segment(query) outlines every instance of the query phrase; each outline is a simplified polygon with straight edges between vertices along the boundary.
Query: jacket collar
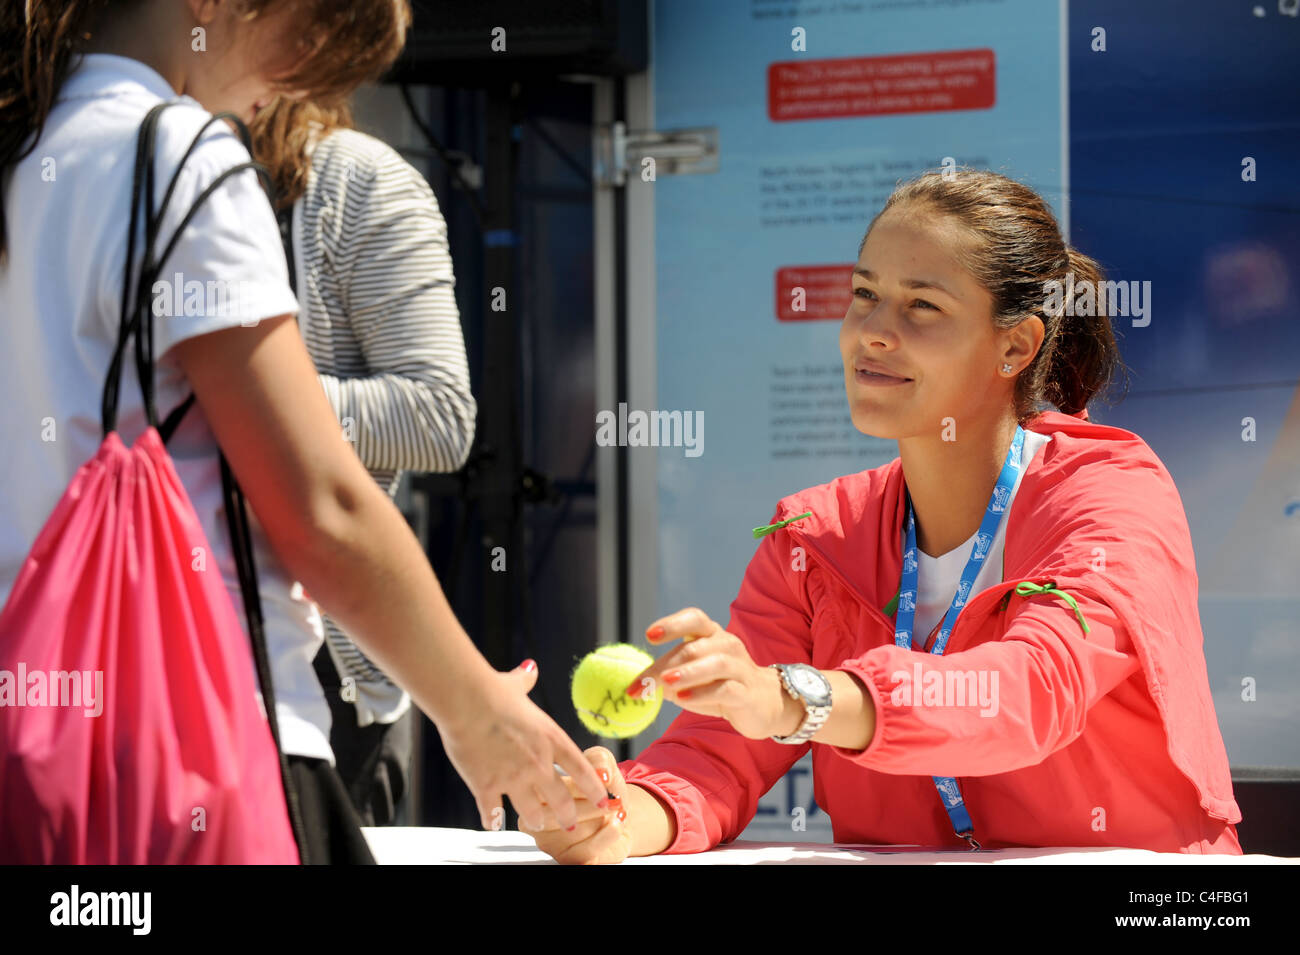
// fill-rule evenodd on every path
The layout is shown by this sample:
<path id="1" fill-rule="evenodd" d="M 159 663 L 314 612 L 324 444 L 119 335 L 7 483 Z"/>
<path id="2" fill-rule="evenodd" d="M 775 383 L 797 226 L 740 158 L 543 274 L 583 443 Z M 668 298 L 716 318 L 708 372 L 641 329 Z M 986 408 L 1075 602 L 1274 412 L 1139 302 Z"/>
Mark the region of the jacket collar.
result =
<path id="1" fill-rule="evenodd" d="M 780 500 L 774 522 L 810 511 L 812 515 L 787 526 L 793 539 L 813 551 L 815 557 L 844 579 L 868 605 L 882 612 L 895 596 L 901 575 L 902 528 L 904 515 L 904 483 L 901 459 L 897 457 L 886 464 L 792 494 Z M 1068 568 L 1067 555 L 1040 555 L 1032 553 L 1035 535 L 1026 532 L 1026 522 L 1014 518 L 1030 509 L 1038 498 L 1055 491 L 1069 498 L 1078 488 L 1060 490 L 1066 476 L 1074 471 L 1081 454 L 1094 453 L 1096 441 L 1113 442 L 1115 450 L 1126 455 L 1137 453 L 1156 460 L 1141 438 L 1120 428 L 1096 424 L 1083 417 L 1045 410 L 1025 424 L 1026 429 L 1055 438 L 1034 458 L 1024 474 L 1009 516 L 1004 548 L 1007 580 L 1052 573 L 1052 560 Z"/>

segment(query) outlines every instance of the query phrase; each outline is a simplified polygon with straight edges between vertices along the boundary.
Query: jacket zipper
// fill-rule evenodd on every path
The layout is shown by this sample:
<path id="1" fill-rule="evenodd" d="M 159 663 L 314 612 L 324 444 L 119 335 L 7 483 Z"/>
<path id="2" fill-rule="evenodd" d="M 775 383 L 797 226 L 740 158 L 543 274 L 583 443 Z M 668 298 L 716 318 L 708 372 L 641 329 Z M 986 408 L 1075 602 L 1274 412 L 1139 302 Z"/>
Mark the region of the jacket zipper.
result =
<path id="1" fill-rule="evenodd" d="M 1003 608 L 1007 605 L 1013 592 L 1026 596 L 1038 593 L 1049 593 L 1054 596 L 1059 595 L 1071 604 L 1086 635 L 1089 629 L 1073 598 L 1064 591 L 1055 587 L 1055 581 L 1049 578 L 1038 584 L 1032 578 L 1019 581 L 1003 581 L 980 592 L 960 611 L 950 637 L 950 645 L 956 645 L 956 637 L 962 626 L 964 620 L 974 619 L 974 615 L 966 613 L 981 601 L 996 599 L 1002 602 Z M 786 525 L 791 537 L 819 557 L 820 562 L 863 607 L 892 633 L 895 625 L 855 587 L 828 556 L 791 525 Z M 965 793 L 964 777 L 956 777 L 957 786 Z"/>

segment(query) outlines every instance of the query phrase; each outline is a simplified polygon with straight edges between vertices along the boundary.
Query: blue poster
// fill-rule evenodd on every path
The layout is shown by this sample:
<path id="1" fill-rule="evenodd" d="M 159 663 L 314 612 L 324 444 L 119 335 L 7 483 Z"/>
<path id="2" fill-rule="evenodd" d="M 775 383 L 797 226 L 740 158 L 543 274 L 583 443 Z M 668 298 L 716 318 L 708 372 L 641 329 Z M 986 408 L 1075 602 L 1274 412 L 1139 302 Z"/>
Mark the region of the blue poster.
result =
<path id="1" fill-rule="evenodd" d="M 1300 648 L 1300 328 L 1296 314 L 1300 236 L 1300 99 L 1297 95 L 1300 3 L 1290 0 L 1249 3 L 1091 1 L 1070 3 L 1070 110 L 1072 242 L 1099 260 L 1113 280 L 1150 282 L 1152 293 L 1147 325 L 1115 321 L 1121 355 L 1131 371 L 1129 389 L 1116 406 L 1094 405 L 1095 418 L 1141 435 L 1169 469 L 1181 493 L 1196 552 L 1202 628 L 1211 692 L 1232 767 L 1300 766 Z M 1097 27 L 1104 27 L 1105 52 L 1094 51 Z"/>
<path id="2" fill-rule="evenodd" d="M 867 227 L 897 182 L 946 163 L 991 169 L 1029 183 L 1061 213 L 1067 189 L 1061 7 L 1045 0 L 1004 0 L 967 4 L 656 0 L 654 7 L 654 128 L 717 128 L 720 164 L 716 174 L 660 177 L 655 184 L 658 408 L 691 411 L 705 424 L 697 453 L 661 448 L 657 454 L 659 526 L 658 611 L 698 605 L 723 626 L 755 545 L 750 529 L 768 522 L 780 497 L 896 457 L 897 444 L 858 433 L 849 418 L 838 340 L 839 325 L 850 302 L 850 273 Z M 747 838 L 830 840 L 829 824 L 813 804 L 807 759 L 765 797 Z M 662 729 L 677 711 L 669 705 L 655 728 Z"/>

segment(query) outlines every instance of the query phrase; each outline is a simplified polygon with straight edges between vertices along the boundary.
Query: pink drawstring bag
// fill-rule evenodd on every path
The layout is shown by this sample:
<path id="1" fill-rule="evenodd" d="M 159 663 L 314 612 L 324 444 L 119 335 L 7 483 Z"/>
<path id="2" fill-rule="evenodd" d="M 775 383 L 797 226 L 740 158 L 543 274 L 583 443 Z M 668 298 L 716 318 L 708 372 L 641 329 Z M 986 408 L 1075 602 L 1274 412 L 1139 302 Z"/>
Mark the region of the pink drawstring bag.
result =
<path id="1" fill-rule="evenodd" d="M 0 617 L 0 863 L 114 864 L 227 863 L 298 863 L 301 829 L 279 740 L 242 496 L 222 456 L 227 515 L 237 555 L 253 653 L 214 560 L 195 570 L 194 555 L 212 551 L 164 444 L 194 399 L 192 395 L 159 426 L 153 400 L 151 288 L 168 255 L 198 207 L 230 175 L 259 165 L 246 162 L 223 173 L 199 196 L 156 263 L 153 249 L 159 222 L 177 182 L 174 176 L 155 216 L 153 147 L 161 104 L 142 123 L 137 150 L 119 337 L 104 390 L 102 443 L 95 456 L 79 469 L 34 542 Z M 115 430 L 123 357 L 132 332 L 148 427 L 129 449 Z M 131 309 L 127 305 L 142 187 L 145 207 L 145 249 Z M 257 706 L 254 661 L 267 716 Z M 182 166 L 207 128 L 205 123 L 181 161 Z M 236 123 L 247 147 L 247 131 Z"/>

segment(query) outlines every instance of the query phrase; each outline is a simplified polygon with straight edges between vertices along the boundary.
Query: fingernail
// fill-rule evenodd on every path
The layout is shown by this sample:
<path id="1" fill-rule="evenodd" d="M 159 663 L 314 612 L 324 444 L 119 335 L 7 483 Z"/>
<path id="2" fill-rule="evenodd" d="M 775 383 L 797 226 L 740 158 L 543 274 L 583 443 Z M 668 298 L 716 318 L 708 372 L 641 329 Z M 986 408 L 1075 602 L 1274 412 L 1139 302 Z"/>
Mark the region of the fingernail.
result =
<path id="1" fill-rule="evenodd" d="M 647 629 L 646 634 L 647 639 L 653 640 L 663 635 L 664 631 L 664 627 L 660 625 L 657 625 Z"/>
<path id="2" fill-rule="evenodd" d="M 597 771 L 601 780 L 608 785 L 610 781 L 609 775 L 607 770 L 601 769 Z"/>
<path id="3" fill-rule="evenodd" d="M 664 674 L 663 681 L 668 684 L 676 683 L 681 677 L 680 671 L 676 670 Z"/>
<path id="4" fill-rule="evenodd" d="M 620 809 L 617 814 L 617 819 L 622 822 L 626 820 L 626 812 Z"/>
<path id="5" fill-rule="evenodd" d="M 533 659 L 529 658 L 522 662 L 517 669 L 528 672 L 533 671 L 537 669 L 537 664 Z"/>
<path id="6" fill-rule="evenodd" d="M 576 823 L 575 825 L 566 827 L 565 831 L 570 832 L 572 832 L 576 830 Z"/>
<path id="7" fill-rule="evenodd" d="M 611 804 L 611 800 L 608 798 L 604 798 L 597 803 L 597 807 L 603 810 L 609 808 Z"/>
<path id="8" fill-rule="evenodd" d="M 635 698 L 640 694 L 642 687 L 639 679 L 628 686 L 625 692 L 628 697 Z"/>
<path id="9" fill-rule="evenodd" d="M 686 699 L 691 697 L 691 692 L 688 688 L 680 691 L 676 694 L 679 699 Z"/>

